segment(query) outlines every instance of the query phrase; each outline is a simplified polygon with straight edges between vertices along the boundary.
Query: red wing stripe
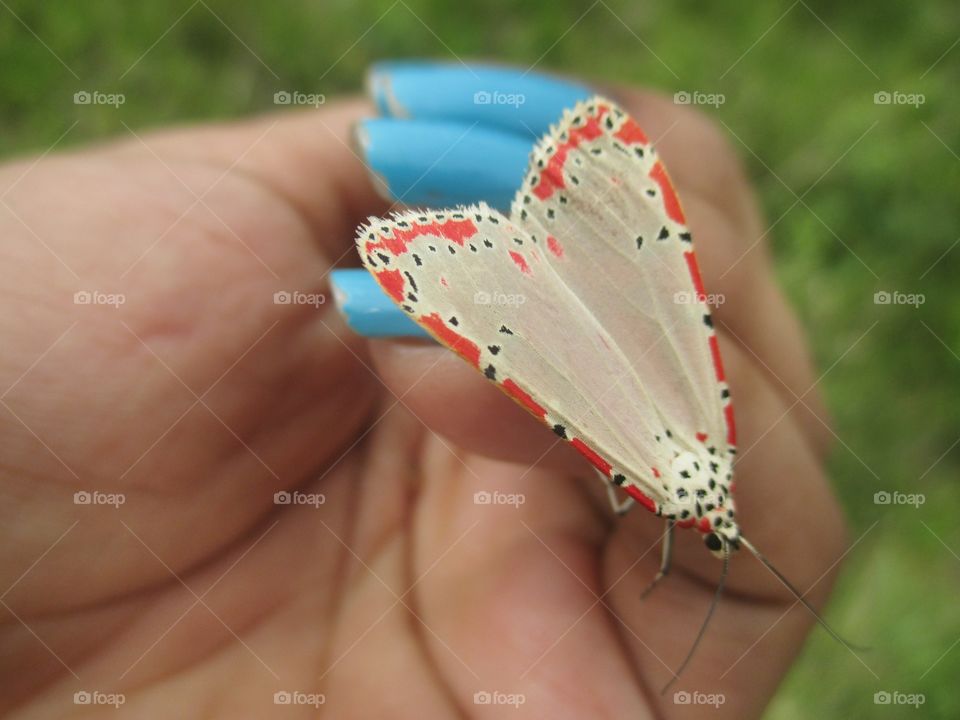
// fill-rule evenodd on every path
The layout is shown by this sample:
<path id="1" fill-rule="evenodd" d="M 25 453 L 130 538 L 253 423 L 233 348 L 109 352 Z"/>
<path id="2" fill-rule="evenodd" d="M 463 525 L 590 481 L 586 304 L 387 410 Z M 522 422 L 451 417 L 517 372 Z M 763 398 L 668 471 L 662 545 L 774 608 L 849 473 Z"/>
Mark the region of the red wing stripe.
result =
<path id="1" fill-rule="evenodd" d="M 565 182 L 563 176 L 563 169 L 570 149 L 578 147 L 582 142 L 592 140 L 601 136 L 604 132 L 600 125 L 600 121 L 609 108 L 602 106 L 597 109 L 597 114 L 588 118 L 584 125 L 578 127 L 570 125 L 568 131 L 568 140 L 558 145 L 540 176 L 538 183 L 533 189 L 534 195 L 542 200 L 547 200 L 557 189 L 565 188 Z"/>
<path id="2" fill-rule="evenodd" d="M 368 241 L 365 246 L 368 254 L 378 249 L 384 249 L 395 257 L 407 253 L 409 243 L 419 236 L 429 235 L 450 240 L 460 246 L 464 245 L 465 240 L 477 234 L 477 227 L 471 219 L 456 220 L 451 219 L 442 222 L 420 223 L 414 223 L 408 228 L 394 227 L 393 232 L 386 235 L 380 235 L 378 242 Z"/>
<path id="3" fill-rule="evenodd" d="M 729 403 L 725 406 L 724 411 L 727 427 L 727 442 L 729 446 L 734 447 L 736 446 L 736 432 L 734 412 L 732 403 Z"/>
<path id="4" fill-rule="evenodd" d="M 725 379 L 725 375 L 722 360 L 719 349 L 717 336 L 714 334 L 709 337 L 709 344 L 715 371 L 717 381 L 722 383 Z"/>
<path id="5" fill-rule="evenodd" d="M 518 386 L 515 382 L 508 378 L 502 382 L 502 386 L 507 393 L 530 412 L 542 420 L 546 417 L 546 410 L 535 401 L 531 396 Z"/>
<path id="6" fill-rule="evenodd" d="M 704 300 L 706 295 L 699 268 L 694 251 L 685 251 L 684 256 L 687 263 L 688 269 L 698 300 Z"/>
<path id="7" fill-rule="evenodd" d="M 649 143 L 647 136 L 636 122 L 632 118 L 628 118 L 614 135 L 614 137 L 623 142 L 630 145 L 639 143 L 645 145 Z"/>
<path id="8" fill-rule="evenodd" d="M 685 218 L 680 204 L 679 199 L 662 163 L 658 161 L 654 165 L 649 174 L 649 175 L 660 187 L 666 213 L 674 221 L 681 224 L 685 224 Z"/>
<path id="9" fill-rule="evenodd" d="M 480 350 L 478 346 L 446 325 L 438 313 L 435 312 L 429 315 L 421 315 L 418 321 L 445 344 L 460 355 L 475 367 L 479 367 Z"/>
<path id="10" fill-rule="evenodd" d="M 574 438 L 570 444 L 605 475 L 609 476 L 612 466 L 595 451 L 578 438 Z"/>
<path id="11" fill-rule="evenodd" d="M 657 507 L 654 501 L 640 491 L 636 486 L 630 485 L 629 486 L 625 485 L 624 488 L 625 492 L 632 497 L 644 507 L 651 512 L 656 512 Z"/>
<path id="12" fill-rule="evenodd" d="M 381 286 L 397 303 L 404 303 L 404 296 L 405 280 L 399 270 L 385 270 L 375 273 L 375 274 Z"/>

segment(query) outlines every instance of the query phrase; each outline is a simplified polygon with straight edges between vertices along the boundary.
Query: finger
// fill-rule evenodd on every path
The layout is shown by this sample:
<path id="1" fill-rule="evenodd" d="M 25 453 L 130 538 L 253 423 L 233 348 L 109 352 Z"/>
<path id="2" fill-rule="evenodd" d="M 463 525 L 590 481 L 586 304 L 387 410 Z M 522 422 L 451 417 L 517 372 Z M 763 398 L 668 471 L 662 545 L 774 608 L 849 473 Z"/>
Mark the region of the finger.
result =
<path id="1" fill-rule="evenodd" d="M 530 149 L 530 142 L 512 133 L 478 124 L 431 121 L 410 122 L 386 119 L 367 119 L 358 124 L 356 142 L 366 159 L 378 191 L 392 202 L 424 206 L 470 204 L 483 200 L 504 211 L 509 207 L 516 189 L 521 183 Z M 486 159 L 483 164 L 477 162 L 478 156 Z"/>
<path id="2" fill-rule="evenodd" d="M 374 107 L 367 101 L 354 97 L 328 103 L 318 109 L 298 110 L 270 114 L 247 120 L 144 133 L 119 145 L 118 152 L 138 154 L 174 167 L 186 160 L 193 164 L 208 163 L 229 174 L 247 178 L 287 203 L 311 230 L 316 242 L 334 258 L 344 256 L 353 261 L 353 253 L 343 256 L 352 246 L 354 227 L 370 215 L 384 212 L 389 205 L 370 184 L 370 172 L 362 155 L 353 145 L 354 126 L 360 119 L 374 114 Z M 209 187 L 199 186 L 194 189 L 200 194 L 222 180 L 219 173 L 208 183 Z"/>
<path id="3" fill-rule="evenodd" d="M 528 413 L 504 394 L 490 387 L 489 381 L 448 350 L 434 345 L 392 342 L 373 342 L 371 346 L 371 355 L 380 378 L 388 389 L 427 426 L 462 449 L 490 458 L 518 463 L 528 468 L 539 467 L 590 477 L 594 473 L 583 458 L 545 426 L 533 420 Z"/>
<path id="4" fill-rule="evenodd" d="M 442 120 L 454 123 L 471 124 L 478 122 L 482 125 L 514 133 L 532 142 L 560 117 L 563 110 L 590 96 L 592 92 L 586 85 L 577 81 L 549 76 L 542 73 L 525 73 L 511 67 L 476 64 L 467 65 L 426 61 L 422 62 L 382 63 L 373 66 L 368 75 L 368 89 L 382 116 L 401 119 Z"/>

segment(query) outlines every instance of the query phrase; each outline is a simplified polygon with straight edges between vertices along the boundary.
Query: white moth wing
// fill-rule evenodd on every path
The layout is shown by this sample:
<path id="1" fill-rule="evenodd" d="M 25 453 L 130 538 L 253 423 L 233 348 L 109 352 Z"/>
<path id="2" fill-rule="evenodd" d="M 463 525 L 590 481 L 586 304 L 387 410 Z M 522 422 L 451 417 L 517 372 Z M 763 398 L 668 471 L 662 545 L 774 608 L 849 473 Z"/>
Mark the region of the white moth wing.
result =
<path id="1" fill-rule="evenodd" d="M 357 242 L 364 264 L 388 294 L 417 322 L 443 343 L 454 350 L 577 449 L 615 482 L 639 489 L 651 510 L 666 499 L 666 487 L 654 478 L 651 462 L 666 456 L 654 438 L 661 428 L 625 355 L 617 351 L 607 329 L 585 307 L 544 258 L 545 251 L 523 229 L 484 204 L 436 213 L 414 211 L 371 221 L 359 230 Z"/>
<path id="2" fill-rule="evenodd" d="M 674 451 L 703 446 L 725 458 L 734 452 L 735 438 L 732 409 L 714 332 L 688 229 L 676 194 L 651 144 L 633 120 L 614 104 L 599 97 L 579 103 L 538 144 L 531 157 L 531 168 L 515 199 L 511 214 L 547 251 L 544 258 L 592 316 L 605 328 L 620 354 L 627 358 L 648 405 L 643 411 L 659 419 L 658 435 L 670 429 Z M 637 432 L 633 414 L 618 412 L 611 419 L 618 432 Z"/>

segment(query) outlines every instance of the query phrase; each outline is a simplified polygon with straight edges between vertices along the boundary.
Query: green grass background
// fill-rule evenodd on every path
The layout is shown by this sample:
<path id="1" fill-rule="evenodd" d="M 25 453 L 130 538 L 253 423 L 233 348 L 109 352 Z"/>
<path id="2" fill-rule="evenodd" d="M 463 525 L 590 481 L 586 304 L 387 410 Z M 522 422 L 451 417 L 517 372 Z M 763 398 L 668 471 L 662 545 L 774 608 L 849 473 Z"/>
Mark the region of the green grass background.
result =
<path id="1" fill-rule="evenodd" d="M 376 2 L 283 0 L 269 4 L 249 0 L 48 2 L 8 0 L 0 8 L 0 156 L 42 151 L 78 120 L 61 144 L 66 147 L 134 129 L 211 118 L 234 117 L 269 109 L 275 89 L 312 88 L 329 96 L 358 89 L 364 70 L 374 60 L 399 57 L 490 58 L 556 70 L 654 86 L 670 93 L 682 88 L 724 93 L 727 102 L 713 112 L 750 148 L 730 136 L 746 161 L 770 221 L 786 213 L 771 235 L 779 275 L 808 329 L 819 365 L 840 440 L 831 463 L 832 477 L 857 537 L 868 531 L 850 557 L 830 611 L 832 623 L 874 647 L 864 658 L 880 677 L 879 681 L 822 632 L 816 632 L 768 712 L 769 718 L 960 717 L 960 611 L 960 529 L 956 520 L 960 499 L 960 303 L 956 303 L 960 138 L 958 81 L 960 6 L 948 0 L 914 3 L 880 0 L 857 7 L 825 0 L 705 3 L 686 0 L 669 3 L 539 1 L 523 3 Z M 74 91 L 93 88 L 127 95 L 122 109 L 72 105 Z M 874 706 L 873 693 L 881 689 L 925 693 L 924 708 Z M 872 495 L 879 489 L 925 493 L 921 509 L 876 506 Z M 874 305 L 875 290 L 924 293 L 922 307 Z M 925 94 L 921 107 L 874 105 L 878 89 Z M 821 179 L 821 175 L 872 125 L 866 136 Z M 746 52 L 733 71 L 718 77 Z"/>

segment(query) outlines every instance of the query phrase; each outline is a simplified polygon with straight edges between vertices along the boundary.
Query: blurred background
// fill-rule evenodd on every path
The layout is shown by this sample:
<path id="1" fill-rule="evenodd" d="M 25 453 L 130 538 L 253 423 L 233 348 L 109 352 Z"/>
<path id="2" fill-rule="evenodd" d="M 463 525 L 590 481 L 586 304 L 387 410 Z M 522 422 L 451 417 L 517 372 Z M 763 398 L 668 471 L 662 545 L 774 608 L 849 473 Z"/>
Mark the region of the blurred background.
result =
<path id="1" fill-rule="evenodd" d="M 398 0 L 258 3 L 251 0 L 174 0 L 140 3 L 105 0 L 91 3 L 0 1 L 0 153 L 4 157 L 64 148 L 153 126 L 240 116 L 273 109 L 275 91 L 312 88 L 326 96 L 360 91 L 365 68 L 376 60 L 411 57 L 485 59 L 653 87 L 697 105 L 720 122 L 749 169 L 766 214 L 778 274 L 809 332 L 822 377 L 820 383 L 836 421 L 832 476 L 856 539 L 828 616 L 848 636 L 874 648 L 863 657 L 877 677 L 822 632 L 816 632 L 769 710 L 768 718 L 853 717 L 960 718 L 960 611 L 960 482 L 960 304 L 952 299 L 960 265 L 960 122 L 960 6 L 953 2 L 907 3 L 881 0 L 862 6 L 814 0 L 642 3 L 616 0 L 457 4 Z M 924 706 L 886 704 L 879 693 L 923 693 Z M 85 103 L 95 90 L 114 99 Z"/>

